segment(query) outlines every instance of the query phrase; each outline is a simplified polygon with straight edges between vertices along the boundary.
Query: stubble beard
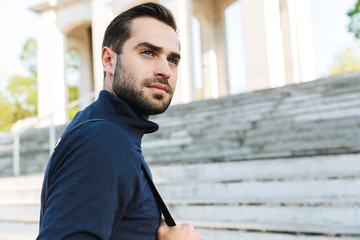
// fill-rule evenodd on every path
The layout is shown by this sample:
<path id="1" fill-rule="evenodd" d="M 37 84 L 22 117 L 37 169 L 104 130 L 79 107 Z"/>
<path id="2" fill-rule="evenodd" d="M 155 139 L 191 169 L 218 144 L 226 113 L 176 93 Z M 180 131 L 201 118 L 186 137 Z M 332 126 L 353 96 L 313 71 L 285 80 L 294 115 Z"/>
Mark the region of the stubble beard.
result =
<path id="1" fill-rule="evenodd" d="M 120 55 L 118 55 L 112 85 L 114 93 L 121 99 L 127 103 L 138 115 L 145 116 L 155 115 L 160 114 L 166 111 L 170 104 L 172 99 L 173 93 L 173 88 L 171 87 L 166 79 L 158 78 L 147 78 L 140 82 L 140 86 L 137 76 L 133 73 L 122 69 Z M 160 94 L 156 94 L 152 95 L 153 99 L 144 95 L 144 91 L 142 89 L 147 86 L 155 83 L 159 83 L 168 86 L 168 93 L 170 96 L 168 100 L 164 100 L 164 95 Z"/>

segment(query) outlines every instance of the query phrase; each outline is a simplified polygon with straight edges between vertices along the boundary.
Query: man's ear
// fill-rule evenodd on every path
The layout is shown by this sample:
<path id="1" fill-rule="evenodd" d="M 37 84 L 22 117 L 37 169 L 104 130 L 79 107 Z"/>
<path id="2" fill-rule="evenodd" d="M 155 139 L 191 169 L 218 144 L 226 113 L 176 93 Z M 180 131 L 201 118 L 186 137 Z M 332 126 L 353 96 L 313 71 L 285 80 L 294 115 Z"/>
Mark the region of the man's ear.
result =
<path id="1" fill-rule="evenodd" d="M 106 72 L 107 77 L 113 78 L 113 75 L 115 71 L 117 54 L 108 47 L 104 47 L 102 50 L 102 56 L 101 54 L 103 69 L 103 71 Z"/>

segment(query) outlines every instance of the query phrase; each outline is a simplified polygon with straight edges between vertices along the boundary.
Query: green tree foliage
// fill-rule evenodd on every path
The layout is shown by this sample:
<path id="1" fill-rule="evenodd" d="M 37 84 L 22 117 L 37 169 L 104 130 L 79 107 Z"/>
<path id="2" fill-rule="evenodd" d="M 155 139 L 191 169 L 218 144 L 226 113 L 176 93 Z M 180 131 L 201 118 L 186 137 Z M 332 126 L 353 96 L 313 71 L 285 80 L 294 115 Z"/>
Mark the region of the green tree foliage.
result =
<path id="1" fill-rule="evenodd" d="M 0 92 L 0 110 L 1 108 L 0 115 L 0 131 L 2 131 L 6 130 L 10 128 L 14 122 L 14 106 L 8 100 L 4 95 L 4 94 Z"/>
<path id="2" fill-rule="evenodd" d="M 27 77 L 22 76 L 18 75 L 14 75 L 16 76 L 11 77 L 8 83 L 7 88 L 11 94 L 10 101 L 15 105 L 18 112 L 17 115 L 23 116 L 22 118 L 35 115 L 37 114 L 37 87 L 36 76 L 34 75 Z"/>
<path id="3" fill-rule="evenodd" d="M 29 73 L 29 76 L 14 75 L 9 79 L 6 87 L 7 93 L 0 93 L 0 131 L 4 131 L 10 129 L 15 122 L 19 120 L 37 115 L 37 68 L 36 61 L 37 43 L 35 39 L 29 38 L 24 44 L 22 53 L 20 55 L 21 62 L 27 69 Z M 66 55 L 67 69 L 71 71 L 73 76 L 79 75 L 80 60 L 75 50 L 69 50 Z M 69 97 L 68 102 L 75 101 L 79 96 L 79 88 L 75 83 L 67 82 L 67 88 Z M 79 106 L 69 109 L 69 118 L 72 119 L 79 110 Z"/>
<path id="4" fill-rule="evenodd" d="M 0 131 L 8 130 L 15 122 L 21 119 L 37 115 L 37 88 L 36 57 L 36 41 L 33 39 L 28 39 L 24 45 L 22 55 L 21 53 L 20 58 L 27 69 L 28 69 L 30 76 L 25 76 L 15 75 L 11 77 L 8 81 L 6 89 L 8 94 L 1 93 L 0 96 Z"/>
<path id="5" fill-rule="evenodd" d="M 336 75 L 349 72 L 360 71 L 360 51 L 359 47 L 355 46 L 350 46 L 352 47 L 347 47 L 342 53 L 338 55 L 334 63 L 330 68 L 330 76 Z"/>
<path id="6" fill-rule="evenodd" d="M 68 91 L 69 101 L 70 103 L 78 99 L 79 98 L 78 89 L 78 88 L 79 87 L 68 84 L 67 87 L 68 87 Z M 69 115 L 69 119 L 72 120 L 77 112 L 80 110 L 79 106 L 74 106 L 76 107 L 70 108 L 68 113 Z"/>
<path id="7" fill-rule="evenodd" d="M 348 26 L 348 31 L 352 33 L 353 33 L 356 38 L 360 39 L 360 0 L 357 0 L 353 9 L 349 10 L 347 14 L 350 18 L 350 22 Z"/>
<path id="8" fill-rule="evenodd" d="M 32 76 L 36 76 L 37 74 L 37 68 L 36 70 L 37 64 L 36 65 L 37 60 L 36 57 L 37 47 L 37 43 L 35 39 L 31 38 L 29 38 L 25 43 L 23 47 L 23 50 L 20 56 L 20 58 L 25 66 L 26 66 L 28 70 Z"/>

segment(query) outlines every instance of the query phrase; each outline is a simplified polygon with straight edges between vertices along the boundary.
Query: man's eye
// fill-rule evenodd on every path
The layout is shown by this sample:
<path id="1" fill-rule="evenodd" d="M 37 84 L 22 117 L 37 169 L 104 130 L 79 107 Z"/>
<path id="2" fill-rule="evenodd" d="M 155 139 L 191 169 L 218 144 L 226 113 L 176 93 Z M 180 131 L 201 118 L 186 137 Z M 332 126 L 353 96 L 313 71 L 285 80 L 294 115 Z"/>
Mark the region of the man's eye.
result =
<path id="1" fill-rule="evenodd" d="M 167 60 L 172 64 L 177 65 L 178 65 L 178 60 L 174 58 L 171 58 Z"/>
<path id="2" fill-rule="evenodd" d="M 142 53 L 149 56 L 153 56 L 153 52 L 149 50 L 145 50 L 143 51 L 142 52 Z"/>

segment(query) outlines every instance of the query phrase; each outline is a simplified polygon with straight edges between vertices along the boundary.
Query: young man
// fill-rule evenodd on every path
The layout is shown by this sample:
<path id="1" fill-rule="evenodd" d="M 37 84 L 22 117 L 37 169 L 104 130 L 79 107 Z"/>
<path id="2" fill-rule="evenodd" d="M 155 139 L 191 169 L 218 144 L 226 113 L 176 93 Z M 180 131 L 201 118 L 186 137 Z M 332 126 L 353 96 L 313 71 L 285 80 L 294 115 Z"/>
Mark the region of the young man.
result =
<path id="1" fill-rule="evenodd" d="M 177 79 L 178 64 L 180 59 L 180 44 L 177 37 L 175 20 L 169 10 L 157 3 L 147 3 L 135 7 L 117 16 L 110 24 L 105 33 L 102 52 L 102 62 L 105 76 L 104 81 L 104 90 L 100 92 L 98 100 L 76 115 L 65 131 L 50 160 L 45 173 L 42 197 L 39 239 L 75 239 L 168 240 L 197 240 L 203 238 L 188 224 L 169 228 L 161 218 L 161 213 L 144 171 L 150 171 L 141 153 L 141 139 L 143 134 L 157 131 L 158 125 L 148 120 L 149 115 L 159 114 L 165 111 L 171 102 Z"/>

